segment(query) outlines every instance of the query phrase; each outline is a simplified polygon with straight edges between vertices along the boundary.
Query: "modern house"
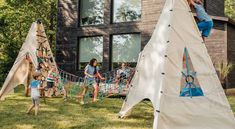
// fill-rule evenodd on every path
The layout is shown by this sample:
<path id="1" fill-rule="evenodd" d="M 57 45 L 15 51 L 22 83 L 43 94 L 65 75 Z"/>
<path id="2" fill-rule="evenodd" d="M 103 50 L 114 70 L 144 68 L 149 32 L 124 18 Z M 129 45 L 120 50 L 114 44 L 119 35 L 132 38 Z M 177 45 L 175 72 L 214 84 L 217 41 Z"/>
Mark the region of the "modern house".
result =
<path id="1" fill-rule="evenodd" d="M 69 72 L 80 75 L 84 67 L 89 61 L 92 58 L 96 58 L 100 62 L 102 71 L 108 71 L 118 67 L 119 63 L 124 62 L 128 64 L 132 67 L 135 67 L 139 53 L 149 41 L 162 10 L 165 0 L 59 0 L 58 4 L 57 33 L 56 56 L 57 64 L 63 69 Z M 206 41 L 208 51 L 214 63 L 223 61 L 226 62 L 231 62 L 235 64 L 235 23 L 224 15 L 224 0 L 204 0 L 204 6 L 206 10 L 212 17 L 214 21 L 214 28 L 210 37 Z M 235 87 L 235 70 L 234 68 L 228 79 L 230 87 Z"/>

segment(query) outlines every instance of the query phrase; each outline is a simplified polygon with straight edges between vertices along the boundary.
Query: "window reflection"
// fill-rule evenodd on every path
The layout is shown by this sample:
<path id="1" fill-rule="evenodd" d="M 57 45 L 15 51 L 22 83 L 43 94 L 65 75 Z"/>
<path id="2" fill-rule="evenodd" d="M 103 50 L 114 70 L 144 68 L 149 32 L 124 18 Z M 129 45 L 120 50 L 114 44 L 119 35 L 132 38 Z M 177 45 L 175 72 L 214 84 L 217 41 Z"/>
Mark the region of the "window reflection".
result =
<path id="1" fill-rule="evenodd" d="M 141 50 L 141 41 L 140 34 L 125 34 L 121 35 L 113 35 L 112 42 L 112 49 L 113 55 L 112 53 L 113 68 L 117 68 L 119 63 L 124 62 L 128 64 L 132 67 L 135 67 L 137 62 L 139 53 Z"/>
<path id="2" fill-rule="evenodd" d="M 81 26 L 92 25 L 96 25 L 103 24 L 104 22 L 103 17 L 104 19 L 104 0 L 81 0 L 80 3 L 81 7 L 80 5 L 80 24 Z"/>
<path id="3" fill-rule="evenodd" d="M 103 37 L 99 36 L 97 37 L 92 37 L 80 38 L 79 41 L 79 69 L 83 69 L 88 63 L 92 58 L 96 58 L 100 64 L 103 60 Z"/>
<path id="4" fill-rule="evenodd" d="M 141 0 L 113 0 L 113 21 L 114 23 L 121 22 L 137 21 L 141 19 Z"/>

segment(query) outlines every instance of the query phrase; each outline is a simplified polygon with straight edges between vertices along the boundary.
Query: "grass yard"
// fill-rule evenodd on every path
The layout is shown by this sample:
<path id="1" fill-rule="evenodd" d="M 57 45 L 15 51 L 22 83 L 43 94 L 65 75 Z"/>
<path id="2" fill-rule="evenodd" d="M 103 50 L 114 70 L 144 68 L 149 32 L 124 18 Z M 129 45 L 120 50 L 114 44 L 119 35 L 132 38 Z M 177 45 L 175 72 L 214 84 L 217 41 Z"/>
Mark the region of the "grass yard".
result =
<path id="1" fill-rule="evenodd" d="M 151 129 L 152 125 L 153 117 L 152 108 L 143 103 L 141 103 L 136 107 L 131 116 L 127 119 L 118 119 L 117 115 L 120 110 L 123 100 L 121 99 L 110 99 L 108 98 L 102 101 L 93 104 L 89 104 L 84 106 L 79 105 L 75 100 L 70 100 L 65 102 L 60 98 L 47 99 L 46 105 L 41 98 L 41 107 L 38 116 L 28 115 L 25 113 L 28 107 L 31 103 L 30 97 L 27 98 L 22 95 L 22 93 L 18 93 L 8 97 L 6 101 L 0 102 L 0 129 L 30 129 L 34 128 L 41 129 L 61 129 L 65 128 L 76 129 Z"/>
<path id="2" fill-rule="evenodd" d="M 235 116 L 235 96 L 231 96 L 229 97 L 228 98 L 228 99 L 231 105 L 232 109 L 234 113 Z"/>
<path id="3" fill-rule="evenodd" d="M 31 103 L 30 97 L 27 98 L 23 96 L 22 92 L 19 92 L 9 96 L 6 101 L 0 102 L 0 129 L 29 129 L 33 128 L 42 129 L 61 129 L 66 128 L 75 129 L 151 129 L 152 127 L 153 117 L 152 108 L 144 103 L 138 104 L 133 111 L 131 116 L 128 117 L 128 119 L 118 119 L 117 114 L 121 107 L 123 100 L 121 99 L 112 99 L 108 98 L 100 102 L 83 106 L 79 105 L 75 100 L 70 100 L 65 102 L 60 98 L 47 99 L 46 105 L 41 99 L 41 108 L 38 116 L 30 115 L 25 114 L 26 110 Z M 231 104 L 234 112 L 235 112 L 235 97 L 228 97 Z M 151 103 L 147 102 L 149 104 Z"/>

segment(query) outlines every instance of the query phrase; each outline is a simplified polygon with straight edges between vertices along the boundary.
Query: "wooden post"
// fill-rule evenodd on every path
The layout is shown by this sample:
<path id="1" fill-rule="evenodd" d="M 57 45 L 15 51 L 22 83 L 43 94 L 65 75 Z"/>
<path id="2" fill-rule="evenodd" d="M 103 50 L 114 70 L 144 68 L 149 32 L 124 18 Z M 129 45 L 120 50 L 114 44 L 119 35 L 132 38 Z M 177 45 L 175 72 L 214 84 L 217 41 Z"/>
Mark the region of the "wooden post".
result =
<path id="1" fill-rule="evenodd" d="M 25 87 L 25 96 L 28 97 L 29 95 L 29 87 L 28 89 L 29 86 L 32 74 L 32 62 L 28 62 L 29 64 L 29 70 L 27 79 L 27 83 Z M 29 56 L 29 58 L 30 58 L 30 57 Z"/>

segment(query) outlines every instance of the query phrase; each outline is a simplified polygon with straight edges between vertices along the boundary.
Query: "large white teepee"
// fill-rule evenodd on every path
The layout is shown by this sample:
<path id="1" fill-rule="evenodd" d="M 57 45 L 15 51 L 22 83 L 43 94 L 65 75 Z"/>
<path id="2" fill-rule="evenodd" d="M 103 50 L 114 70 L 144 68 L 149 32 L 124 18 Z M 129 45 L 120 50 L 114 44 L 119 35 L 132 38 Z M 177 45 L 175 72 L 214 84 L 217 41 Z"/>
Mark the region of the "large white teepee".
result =
<path id="1" fill-rule="evenodd" d="M 227 100 L 207 50 L 190 9 L 187 0 L 166 0 L 165 5 L 157 25 L 149 42 L 141 53 L 137 65 L 136 72 L 131 83 L 130 82 L 131 87 L 126 99 L 119 114 L 122 117 L 135 105 L 146 98 L 150 99 L 154 107 L 154 129 L 235 129 L 235 120 L 230 106 Z M 185 58 L 186 53 L 186 65 L 189 65 L 189 55 L 191 62 L 191 69 L 187 66 L 186 72 L 183 58 Z M 182 89 L 182 79 L 188 84 Z M 188 95 L 183 91 L 188 89 Z M 199 93 L 200 94 L 195 94 L 195 90 Z"/>
<path id="2" fill-rule="evenodd" d="M 15 61 L 14 64 L 8 74 L 7 78 L 6 78 L 1 90 L 0 91 L 0 100 L 4 100 L 6 95 L 10 93 L 15 87 L 21 84 L 23 84 L 27 87 L 30 80 L 31 78 L 32 72 L 35 72 L 36 68 L 38 67 L 40 62 L 39 59 L 42 60 L 48 65 L 46 66 L 52 65 L 57 68 L 55 61 L 46 36 L 44 28 L 41 22 L 39 20 L 37 23 L 35 22 L 32 24 L 25 41 L 22 46 L 19 52 L 18 56 Z M 45 69 L 41 69 L 42 74 L 46 77 L 47 75 L 47 70 Z"/>

